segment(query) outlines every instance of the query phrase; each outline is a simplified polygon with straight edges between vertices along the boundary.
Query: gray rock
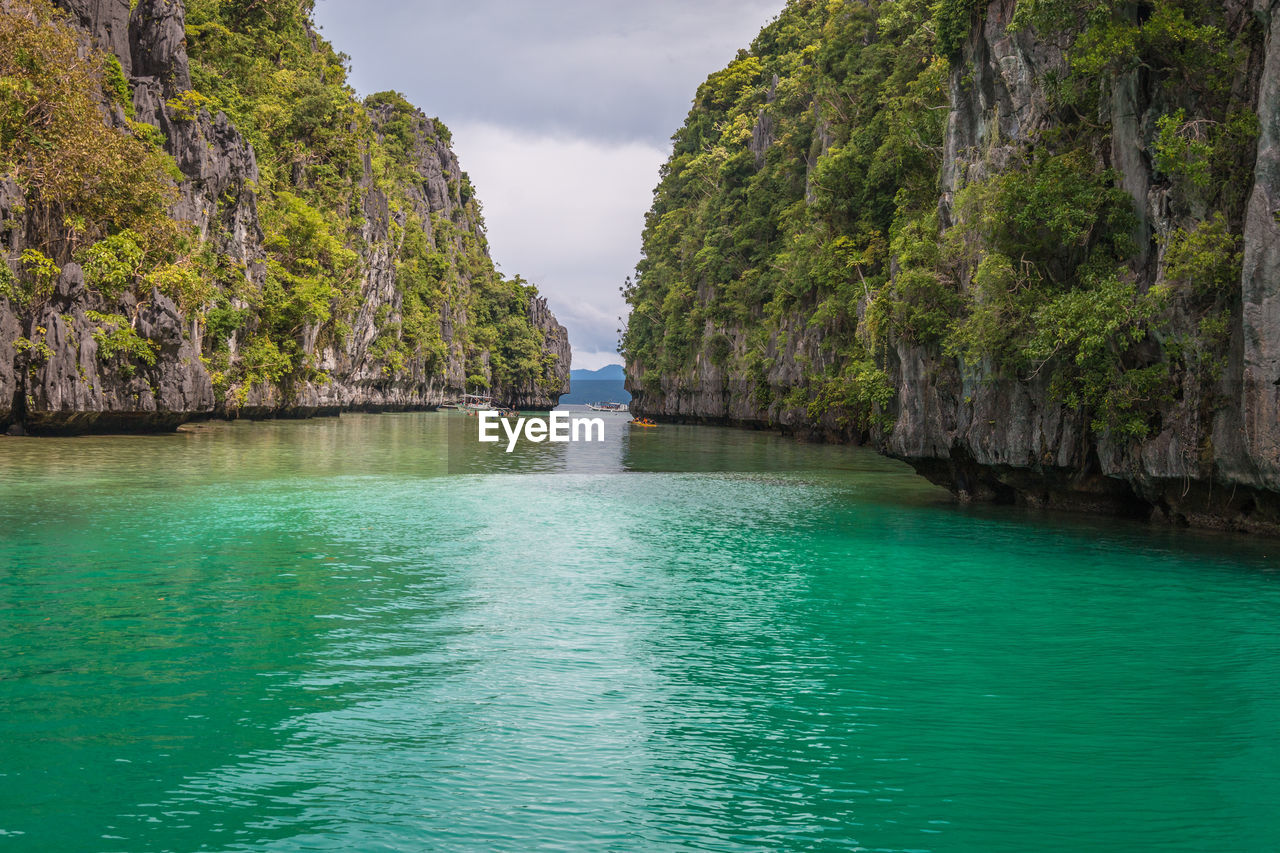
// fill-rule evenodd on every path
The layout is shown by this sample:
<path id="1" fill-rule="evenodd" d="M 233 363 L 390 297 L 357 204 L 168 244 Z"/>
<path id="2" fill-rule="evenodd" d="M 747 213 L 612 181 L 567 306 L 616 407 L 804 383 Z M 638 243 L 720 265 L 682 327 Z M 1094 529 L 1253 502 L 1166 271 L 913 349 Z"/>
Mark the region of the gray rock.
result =
<path id="1" fill-rule="evenodd" d="M 20 417 L 22 397 L 22 377 L 20 373 L 20 367 L 16 362 L 16 351 L 13 344 L 23 333 L 15 308 L 9 300 L 0 298 L 0 428 L 6 427 Z"/>
<path id="2" fill-rule="evenodd" d="M 953 361 L 915 347 L 897 347 L 898 421 L 881 448 L 959 494 L 1067 508 L 1129 512 L 1183 523 L 1280 533 L 1280 351 L 1280 234 L 1274 214 L 1280 206 L 1280 40 L 1274 24 L 1270 29 L 1257 109 L 1263 125 L 1254 184 L 1244 235 L 1243 320 L 1236 337 L 1238 350 L 1222 388 L 1227 396 L 1240 398 L 1240 408 L 1220 407 L 1206 419 L 1203 391 L 1188 378 L 1161 413 L 1159 432 L 1144 441 L 1119 443 L 1095 432 L 1055 401 L 1043 382 L 1003 376 L 985 366 L 966 376 Z M 992 2 L 980 31 L 951 77 L 953 110 L 948 127 L 943 172 L 945 186 L 952 191 L 999 162 L 998 146 L 1018 144 L 1044 117 L 1038 113 L 1047 100 L 1036 90 L 1036 73 L 1062 67 L 1062 56 L 1004 35 L 1012 5 Z M 1139 211 L 1138 244 L 1146 246 L 1152 229 L 1164 234 L 1177 226 L 1162 195 L 1152 191 L 1151 168 L 1142 152 L 1157 109 L 1139 91 L 1137 74 L 1122 75 L 1111 89 L 1111 164 Z M 1157 281 L 1145 253 L 1134 265 L 1150 285 Z M 1174 316 L 1174 327 L 1193 328 L 1192 317 Z"/>
<path id="3" fill-rule="evenodd" d="M 896 387 L 892 432 L 875 440 L 879 449 L 910 464 L 960 497 L 1137 515 L 1169 522 L 1280 534 L 1280 219 L 1280 0 L 1230 0 L 1224 5 L 1229 28 L 1243 29 L 1254 15 L 1267 26 L 1266 50 L 1237 91 L 1256 92 L 1261 134 L 1244 230 L 1241 305 L 1226 374 L 1216 390 L 1185 377 L 1159 412 L 1158 429 L 1143 441 L 1119 441 L 1093 430 L 1085 417 L 1056 401 L 1044 378 L 1006 376 L 989 364 L 967 367 L 936 350 L 901 341 L 877 354 Z M 1067 70 L 1061 49 L 1027 31 L 1011 34 L 1006 29 L 1016 3 L 992 0 L 949 77 L 951 105 L 944 142 L 940 209 L 943 227 L 951 226 L 954 192 L 1002 169 L 1032 135 L 1055 120 L 1039 84 L 1047 73 Z M 852 426 L 786 403 L 788 394 L 804 376 L 831 363 L 820 345 L 824 334 L 799 316 L 784 318 L 765 352 L 765 376 L 733 380 L 700 352 L 689 370 L 673 376 L 633 361 L 626 366 L 634 413 L 670 419 L 761 426 L 834 440 L 857 441 L 872 436 Z M 1118 77 L 1102 107 L 1113 128 L 1105 158 L 1139 211 L 1138 242 L 1150 248 L 1150 236 L 1180 227 L 1167 192 L 1159 188 L 1145 150 L 1166 105 L 1150 103 L 1139 72 Z M 1132 264 L 1142 286 L 1159 284 L 1163 258 L 1146 250 Z M 742 329 L 706 325 L 704 339 L 722 335 L 732 352 L 743 356 L 747 343 Z M 1175 307 L 1169 325 L 1173 332 L 1193 331 L 1198 320 Z M 770 132 L 761 114 L 751 146 L 758 159 Z M 705 304 L 711 295 L 701 286 L 697 296 Z"/>
<path id="4" fill-rule="evenodd" d="M 1280 483 L 1280 220 L 1276 220 L 1280 210 L 1280 20 L 1275 13 L 1280 3 L 1272 2 L 1269 9 L 1266 57 L 1261 79 L 1258 106 L 1260 129 L 1254 183 L 1248 206 L 1244 231 L 1244 261 L 1242 281 L 1242 365 L 1240 387 L 1240 430 L 1227 445 L 1242 448 L 1243 457 L 1226 460 L 1237 479 L 1257 487 L 1275 489 Z"/>
<path id="5" fill-rule="evenodd" d="M 130 0 L 55 0 L 55 4 L 70 13 L 75 21 L 88 33 L 97 46 L 115 55 L 119 60 L 126 76 L 132 74 L 131 65 L 129 28 L 130 12 Z"/>
<path id="6" fill-rule="evenodd" d="M 16 353 L 13 343 L 22 333 L 18 306 L 0 295 L 0 428 L 7 427 L 18 414 L 21 397 L 21 378 L 15 363 Z M 10 179 L 0 180 L 0 262 L 6 265 L 8 272 L 12 275 L 18 272 L 17 265 L 8 259 L 18 257 L 25 246 L 25 216 L 17 214 L 23 207 L 24 198 L 21 188 Z"/>
<path id="7" fill-rule="evenodd" d="M 340 341 L 323 340 L 317 326 L 302 330 L 303 355 L 326 377 L 324 381 L 253 387 L 217 403 L 209 374 L 200 359 L 203 327 L 162 294 L 106 300 L 87 286 L 79 266 L 67 263 L 48 302 L 22 308 L 0 297 L 0 429 L 19 422 L 35 434 L 170 429 L 188 419 L 207 416 L 298 417 L 356 409 L 381 410 L 431 408 L 462 391 L 468 372 L 461 330 L 467 323 L 466 294 L 440 306 L 440 330 L 448 350 L 443 370 L 413 359 L 392 376 L 369 350 L 387 324 L 400 324 L 403 300 L 397 285 L 397 264 L 406 211 L 394 211 L 373 179 L 371 160 L 366 154 L 360 201 L 364 215 L 361 238 L 350 242 L 361 254 L 356 308 L 343 322 L 352 331 Z M 247 291 L 263 287 L 266 254 L 256 195 L 259 172 L 255 151 L 224 114 L 170 107 L 174 98 L 192 87 L 185 38 L 185 9 L 181 0 L 139 0 L 130 17 L 128 0 L 62 0 L 91 40 L 115 54 L 132 80 L 135 120 L 158 127 L 182 175 L 172 216 L 193 223 L 202 240 L 243 267 Z M 448 221 L 455 231 L 454 248 L 461 252 L 464 235 L 486 247 L 482 221 L 463 197 L 463 172 L 432 120 L 415 111 L 410 136 L 410 165 L 416 174 L 406 190 L 410 208 L 431 232 L 433 221 Z M 541 300 L 532 300 L 527 310 L 557 358 L 543 381 L 519 388 L 495 388 L 495 394 L 529 406 L 553 406 L 558 391 L 567 390 L 569 355 L 567 335 Z M 104 334 L 88 312 L 125 316 L 133 331 L 155 345 L 155 363 L 104 354 L 94 333 Z M 40 237 L 18 212 L 25 208 L 22 188 L 5 178 L 0 181 L 0 248 L 11 258 Z M 18 352 L 12 344 L 20 336 L 41 343 Z M 375 129 L 388 119 L 389 111 L 373 109 Z M 123 128 L 124 116 L 118 109 L 109 119 Z M 239 332 L 227 342 L 235 359 Z"/>
<path id="8" fill-rule="evenodd" d="M 140 0 L 128 20 L 128 52 L 131 56 L 132 75 L 138 77 L 154 77 L 160 81 L 167 95 L 173 95 L 191 89 L 191 82 L 185 44 L 185 8 L 181 0 Z"/>
<path id="9" fill-rule="evenodd" d="M 558 403 L 559 395 L 569 393 L 569 372 L 571 364 L 571 352 L 566 328 L 557 321 L 543 297 L 531 297 L 528 306 L 528 315 L 534 327 L 542 332 L 544 339 L 544 348 L 555 356 L 554 364 L 550 372 L 539 381 L 511 388 L 497 388 L 497 397 L 512 407 L 523 409 L 541 409 L 554 407 Z"/>
<path id="10" fill-rule="evenodd" d="M 47 357 L 29 349 L 23 364 L 26 371 L 23 422 L 28 431 L 38 434 L 117 430 L 145 431 L 170 429 L 185 421 L 212 413 L 214 402 L 212 384 L 191 341 L 184 334 L 185 321 L 174 302 L 154 290 L 143 304 L 127 298 L 119 306 L 106 306 L 84 286 L 83 274 L 77 264 L 67 264 L 63 269 L 54 299 L 37 309 L 28 321 L 25 336 L 48 347 Z M 107 356 L 94 334 L 110 330 L 90 318 L 87 312 L 108 307 L 121 312 L 137 334 L 155 345 L 155 364 L 120 354 Z"/>

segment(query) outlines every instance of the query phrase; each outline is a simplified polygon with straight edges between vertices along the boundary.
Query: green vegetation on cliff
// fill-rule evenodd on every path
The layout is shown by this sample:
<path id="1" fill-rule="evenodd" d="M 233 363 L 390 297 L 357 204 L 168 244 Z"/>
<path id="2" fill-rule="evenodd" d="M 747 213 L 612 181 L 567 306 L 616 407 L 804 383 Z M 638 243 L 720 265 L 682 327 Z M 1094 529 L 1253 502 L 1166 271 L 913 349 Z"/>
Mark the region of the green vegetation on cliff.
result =
<path id="1" fill-rule="evenodd" d="M 134 40 L 149 19 L 186 28 L 180 56 L 160 55 L 175 47 L 160 39 L 147 47 L 163 67 L 153 85 L 126 76 L 116 56 L 86 48 L 89 39 L 47 0 L 18 0 L 0 12 L 0 177 L 20 187 L 21 252 L 9 256 L 0 288 L 30 314 L 52 295 L 59 267 L 78 261 L 92 293 L 123 313 L 147 301 L 154 286 L 175 300 L 203 342 L 201 355 L 218 392 L 233 409 L 258 388 L 324 387 L 336 368 L 362 376 L 361 381 L 433 387 L 558 388 L 556 359 L 531 315 L 532 285 L 500 275 L 489 258 L 479 203 L 449 149 L 449 130 L 391 91 L 360 102 L 346 81 L 346 59 L 312 29 L 312 0 L 264 0 L 255 3 L 191 0 L 184 5 L 134 3 Z M 136 86 L 163 93 L 143 122 L 135 119 Z M 203 196 L 216 179 L 221 195 Z"/>
<path id="2" fill-rule="evenodd" d="M 403 306 L 397 318 L 382 317 L 372 352 L 389 378 L 417 360 L 428 373 L 443 371 L 449 353 L 441 332 L 440 309 L 448 303 L 467 310 L 461 354 L 468 365 L 487 359 L 490 371 L 469 370 L 471 384 L 512 386 L 543 381 L 549 376 L 542 355 L 542 334 L 531 326 L 525 306 L 534 290 L 519 279 L 505 280 L 488 258 L 479 206 L 466 175 L 448 191 L 456 201 L 448 218 L 436 218 L 410 198 L 411 190 L 429 178 L 421 173 L 417 110 L 396 92 L 384 92 L 358 103 L 346 81 L 346 59 L 311 28 L 311 1 L 273 0 L 248 5 L 217 0 L 192 0 L 187 5 L 187 32 L 194 90 L 209 99 L 208 108 L 224 110 L 254 146 L 261 174 L 260 191 L 268 261 L 261 308 L 264 336 L 296 369 L 302 356 L 299 336 L 308 323 L 316 323 L 339 344 L 350 332 L 345 321 L 355 307 L 359 252 L 371 250 L 359 237 L 369 185 L 386 196 L 398 224 L 386 238 L 398 260 L 396 280 Z M 452 141 L 444 123 L 432 118 L 428 143 Z M 376 128 L 369 111 L 381 109 L 390 116 Z M 364 157 L 370 159 L 371 175 L 365 172 Z"/>
<path id="3" fill-rule="evenodd" d="M 1008 24 L 986 22 L 987 4 L 970 0 L 793 0 L 732 63 L 702 84 L 666 163 L 644 231 L 643 258 L 625 292 L 632 310 L 622 347 L 640 391 L 697 386 L 703 361 L 744 382 L 757 408 L 775 420 L 785 411 L 864 429 L 892 425 L 890 378 L 899 346 L 916 346 L 989 379 L 1049 380 L 1055 401 L 1083 413 L 1097 433 L 1141 439 L 1153 429 L 1175 380 L 1193 374 L 1208 387 L 1222 372 L 1240 268 L 1239 241 L 1258 125 L 1244 71 L 1262 41 L 1256 22 L 1227 22 L 1223 5 L 1195 0 L 1020 0 Z M 966 102 L 991 97 L 962 58 L 966 43 L 990 25 L 1049 70 L 1016 68 L 1027 103 L 990 104 L 980 146 L 946 124 L 963 116 Z M 1138 199 L 1113 160 L 1116 148 L 1146 153 L 1169 228 L 1152 228 Z M 1139 75 L 1161 116 L 1129 139 L 1111 116 L 1117 92 Z M 1043 120 L 1005 139 L 1000 130 L 1018 109 Z M 801 369 L 802 380 L 774 378 L 785 357 Z"/>
<path id="4" fill-rule="evenodd" d="M 0 293 L 25 303 L 45 298 L 51 293 L 58 266 L 74 257 L 100 257 L 127 243 L 127 256 L 113 259 L 100 284 L 109 290 L 134 285 L 136 280 L 181 260 L 190 237 L 166 212 L 177 196 L 173 184 L 177 167 L 159 148 L 154 134 L 129 126 L 132 133 L 104 124 L 102 113 L 104 103 L 120 106 L 128 97 L 118 62 L 108 62 L 102 53 L 82 51 L 82 37 L 44 0 L 31 0 L 30 4 L 16 3 L 12 12 L 0 12 L 0 178 L 9 176 L 25 194 L 21 214 L 45 239 L 25 249 L 19 276 Z"/>

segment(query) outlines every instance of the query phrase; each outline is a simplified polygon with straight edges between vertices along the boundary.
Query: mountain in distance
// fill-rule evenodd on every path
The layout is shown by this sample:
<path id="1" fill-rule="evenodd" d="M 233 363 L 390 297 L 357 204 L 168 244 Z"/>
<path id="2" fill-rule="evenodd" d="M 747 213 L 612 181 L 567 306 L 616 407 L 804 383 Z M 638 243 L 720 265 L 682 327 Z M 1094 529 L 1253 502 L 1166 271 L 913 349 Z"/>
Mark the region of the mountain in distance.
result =
<path id="1" fill-rule="evenodd" d="M 596 370 L 582 369 L 574 369 L 570 371 L 570 380 L 597 381 L 615 381 L 622 382 L 625 378 L 624 367 L 620 364 L 610 364 Z"/>
<path id="2" fill-rule="evenodd" d="M 622 364 L 611 364 L 595 370 L 583 369 L 574 369 L 570 371 L 570 393 L 561 396 L 560 405 L 580 405 L 602 401 L 624 402 L 629 404 L 631 397 L 624 387 L 625 372 Z"/>

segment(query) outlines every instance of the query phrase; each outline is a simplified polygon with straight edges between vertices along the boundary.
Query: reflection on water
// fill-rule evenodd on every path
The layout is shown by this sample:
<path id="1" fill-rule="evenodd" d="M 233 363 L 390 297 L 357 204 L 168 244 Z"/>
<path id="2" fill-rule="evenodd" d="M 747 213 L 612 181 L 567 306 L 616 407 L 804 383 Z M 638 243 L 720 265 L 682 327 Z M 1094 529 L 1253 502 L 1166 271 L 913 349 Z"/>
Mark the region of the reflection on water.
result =
<path id="1" fill-rule="evenodd" d="M 476 444 L 466 415 L 420 414 L 194 426 L 169 437 L 0 440 L 0 847 L 16 850 L 686 850 L 1280 850 L 1280 765 L 1274 732 L 1280 727 L 1280 577 L 1270 544 L 1121 523 L 953 507 L 903 466 L 857 448 L 805 445 L 765 433 L 711 428 L 608 429 L 603 445 L 524 445 L 509 455 Z"/>
<path id="2" fill-rule="evenodd" d="M 603 425 L 604 441 L 532 442 L 522 436 L 512 445 L 503 426 L 492 431 L 502 439 L 495 443 L 480 443 L 478 418 L 459 412 L 445 413 L 432 427 L 433 437 L 441 429 L 448 444 L 448 470 L 449 474 L 510 473 L 612 474 L 623 471 L 709 473 L 776 473 L 789 475 L 839 470 L 884 473 L 903 481 L 904 466 L 866 452 L 850 453 L 850 448 L 831 445 L 807 445 L 773 432 L 665 424 L 650 429 L 630 425 L 630 415 L 593 412 L 583 407 L 561 407 L 569 418 L 598 419 Z M 546 419 L 547 413 L 524 413 L 519 417 Z M 506 419 L 512 431 L 518 430 L 518 420 Z"/>

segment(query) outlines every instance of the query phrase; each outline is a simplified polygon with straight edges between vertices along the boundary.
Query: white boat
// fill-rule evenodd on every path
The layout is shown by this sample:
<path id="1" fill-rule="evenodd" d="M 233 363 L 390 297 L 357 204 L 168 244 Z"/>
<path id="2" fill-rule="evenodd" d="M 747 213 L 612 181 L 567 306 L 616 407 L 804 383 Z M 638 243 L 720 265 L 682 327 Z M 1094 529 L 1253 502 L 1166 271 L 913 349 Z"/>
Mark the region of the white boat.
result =
<path id="1" fill-rule="evenodd" d="M 437 406 L 437 410 L 454 410 L 472 413 L 496 408 L 490 395 L 482 395 L 464 394 L 462 399 L 443 403 Z"/>
<path id="2" fill-rule="evenodd" d="M 617 413 L 628 413 L 628 407 L 626 403 L 612 402 L 601 402 L 597 403 L 590 403 L 586 404 L 588 409 L 595 411 Z"/>
<path id="3" fill-rule="evenodd" d="M 468 394 L 464 396 L 463 408 L 469 412 L 475 412 L 485 410 L 490 410 L 495 408 L 491 395 L 474 395 Z"/>

